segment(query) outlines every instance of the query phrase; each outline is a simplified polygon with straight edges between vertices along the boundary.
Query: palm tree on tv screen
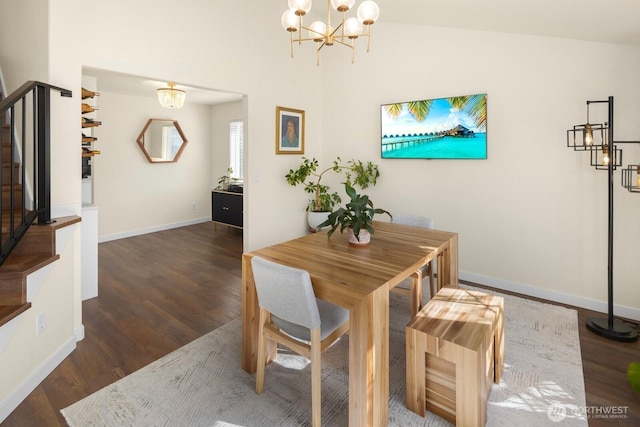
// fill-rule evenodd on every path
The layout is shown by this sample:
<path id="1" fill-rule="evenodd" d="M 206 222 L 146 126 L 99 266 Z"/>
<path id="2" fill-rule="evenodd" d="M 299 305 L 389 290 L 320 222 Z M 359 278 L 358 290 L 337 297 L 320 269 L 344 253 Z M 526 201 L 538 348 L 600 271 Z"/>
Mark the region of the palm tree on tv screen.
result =
<path id="1" fill-rule="evenodd" d="M 465 96 L 447 98 L 451 106 L 467 113 L 473 120 L 478 129 L 482 130 L 486 129 L 486 94 L 476 94 Z"/>
<path id="2" fill-rule="evenodd" d="M 468 114 L 473 120 L 478 129 L 482 130 L 486 130 L 486 94 L 477 94 L 473 95 L 445 98 L 452 107 L 461 110 Z M 424 121 L 429 113 L 433 100 L 423 100 L 404 103 L 391 104 L 383 106 L 388 116 L 396 120 L 402 112 L 405 106 L 410 114 L 419 122 Z"/>
<path id="3" fill-rule="evenodd" d="M 422 101 L 416 101 L 404 103 L 392 104 L 386 105 L 385 109 L 388 115 L 396 120 L 403 110 L 405 104 L 409 113 L 419 122 L 424 121 L 428 115 L 433 100 L 424 100 Z"/>

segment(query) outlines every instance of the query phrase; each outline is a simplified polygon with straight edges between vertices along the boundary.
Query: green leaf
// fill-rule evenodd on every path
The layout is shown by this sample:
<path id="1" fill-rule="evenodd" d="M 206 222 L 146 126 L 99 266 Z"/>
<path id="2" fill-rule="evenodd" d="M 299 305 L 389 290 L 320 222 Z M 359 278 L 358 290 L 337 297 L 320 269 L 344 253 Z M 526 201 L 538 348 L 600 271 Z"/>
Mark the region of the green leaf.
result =
<path id="1" fill-rule="evenodd" d="M 635 392 L 640 393 L 640 363 L 636 362 L 631 362 L 628 366 L 627 375 L 632 387 Z"/>
<path id="2" fill-rule="evenodd" d="M 330 193 L 330 187 L 320 183 L 325 173 L 331 171 L 344 176 L 346 185 L 352 188 L 357 187 L 364 189 L 371 185 L 375 185 L 380 174 L 377 165 L 369 161 L 365 163 L 359 160 L 352 160 L 345 162 L 338 156 L 330 167 L 318 172 L 319 164 L 318 160 L 314 158 L 310 159 L 303 156 L 302 161 L 296 170 L 290 169 L 285 176 L 288 183 L 293 186 L 304 184 L 304 191 L 315 196 L 307 203 L 306 211 L 332 211 L 336 205 L 342 202 L 337 192 Z M 354 189 L 352 193 L 348 189 L 347 193 L 352 201 L 356 201 L 360 197 L 356 194 Z M 373 206 L 365 201 L 365 205 Z"/>

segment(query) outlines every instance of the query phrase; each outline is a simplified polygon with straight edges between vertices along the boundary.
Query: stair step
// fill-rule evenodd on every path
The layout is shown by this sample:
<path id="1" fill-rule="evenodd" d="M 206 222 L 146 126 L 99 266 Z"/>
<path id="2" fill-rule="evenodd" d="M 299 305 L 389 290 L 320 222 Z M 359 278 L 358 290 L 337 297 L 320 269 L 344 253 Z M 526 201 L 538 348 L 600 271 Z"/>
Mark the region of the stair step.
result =
<path id="1" fill-rule="evenodd" d="M 16 162 L 5 162 L 3 161 L 1 165 L 1 182 L 6 183 L 10 183 L 11 177 L 11 171 L 13 170 L 14 177 L 15 183 L 19 182 L 20 163 Z"/>
<path id="2" fill-rule="evenodd" d="M 42 255 L 36 256 L 15 256 L 12 254 L 5 262 L 0 269 L 0 300 L 3 304 L 12 305 L 25 304 L 27 296 L 26 293 L 26 277 L 30 274 L 50 264 L 59 259 L 59 255 L 47 256 Z"/>
<path id="3" fill-rule="evenodd" d="M 30 274 L 46 266 L 59 259 L 59 255 L 28 255 L 10 256 L 0 268 L 0 278 L 4 280 L 6 278 L 8 279 L 15 276 L 25 274 Z"/>
<path id="4" fill-rule="evenodd" d="M 7 160 L 11 158 L 11 145 L 10 143 L 6 143 L 4 142 L 5 140 L 3 135 L 3 140 L 1 148 L 1 155 L 3 160 Z"/>
<path id="5" fill-rule="evenodd" d="M 4 242 L 6 237 L 9 233 L 10 229 L 11 211 L 3 210 L 1 213 L 1 224 L 0 232 L 2 235 L 2 241 Z M 2 206 L 10 206 L 10 197 L 8 193 L 2 192 Z M 16 224 L 20 222 L 21 209 L 17 207 L 17 209 L 13 211 L 14 221 Z M 21 193 L 20 193 L 15 195 L 17 197 L 21 197 Z M 27 210 L 24 214 L 28 214 L 31 211 Z M 21 206 L 21 200 L 19 204 Z"/>
<path id="6" fill-rule="evenodd" d="M 10 191 L 11 185 L 2 185 L 1 190 L 1 207 L 10 207 Z M 15 204 L 15 208 L 18 209 L 22 208 L 23 204 L 23 196 L 22 185 L 17 184 L 14 186 L 15 190 L 15 194 L 14 198 Z M 3 212 L 3 224 L 5 223 L 4 214 Z M 6 216 L 8 217 L 8 213 Z"/>
<path id="7" fill-rule="evenodd" d="M 24 303 L 26 304 L 12 305 L 0 305 L 0 326 L 1 326 L 7 323 L 11 320 L 27 310 L 31 307 L 31 303 Z"/>
<path id="8" fill-rule="evenodd" d="M 31 307 L 31 304 L 27 302 L 27 293 L 26 284 L 28 275 L 47 266 L 60 258 L 55 252 L 55 234 L 58 229 L 80 222 L 81 218 L 77 216 L 59 217 L 49 224 L 41 225 L 32 225 L 0 268 L 0 326 L 6 323 Z"/>

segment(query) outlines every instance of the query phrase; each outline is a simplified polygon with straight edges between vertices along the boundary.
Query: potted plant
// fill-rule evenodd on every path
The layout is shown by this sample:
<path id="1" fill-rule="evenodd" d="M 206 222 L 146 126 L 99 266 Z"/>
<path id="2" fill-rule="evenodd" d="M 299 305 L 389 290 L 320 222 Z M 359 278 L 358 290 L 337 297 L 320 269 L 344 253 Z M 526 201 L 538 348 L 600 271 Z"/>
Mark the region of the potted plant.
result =
<path id="1" fill-rule="evenodd" d="M 351 245 L 362 246 L 369 244 L 371 235 L 374 231 L 372 224 L 374 215 L 386 213 L 391 219 L 392 217 L 388 211 L 380 208 L 375 208 L 372 202 L 367 195 L 358 195 L 356 191 L 349 183 L 345 183 L 345 190 L 350 199 L 344 208 L 342 207 L 330 213 L 328 219 L 319 225 L 318 229 L 326 226 L 331 227 L 327 234 L 329 239 L 339 226 L 341 234 L 347 228 L 347 239 Z"/>
<path id="2" fill-rule="evenodd" d="M 233 179 L 231 177 L 233 173 L 233 167 L 229 166 L 226 171 L 227 175 L 224 175 L 218 178 L 218 189 L 227 190 L 229 184 Z"/>
<path id="3" fill-rule="evenodd" d="M 305 192 L 313 194 L 313 198 L 309 200 L 306 209 L 308 213 L 308 222 L 310 230 L 315 231 L 320 223 L 326 220 L 328 215 L 341 200 L 338 192 L 331 192 L 329 186 L 322 183 L 323 176 L 330 171 L 344 175 L 346 182 L 350 185 L 356 185 L 365 190 L 370 185 L 375 185 L 380 174 L 377 165 L 369 161 L 365 163 L 361 161 L 351 160 L 345 163 L 338 157 L 333 161 L 333 165 L 318 172 L 319 162 L 315 158 L 309 159 L 302 156 L 302 163 L 295 169 L 291 169 L 285 176 L 288 183 L 293 186 L 303 183 Z"/>

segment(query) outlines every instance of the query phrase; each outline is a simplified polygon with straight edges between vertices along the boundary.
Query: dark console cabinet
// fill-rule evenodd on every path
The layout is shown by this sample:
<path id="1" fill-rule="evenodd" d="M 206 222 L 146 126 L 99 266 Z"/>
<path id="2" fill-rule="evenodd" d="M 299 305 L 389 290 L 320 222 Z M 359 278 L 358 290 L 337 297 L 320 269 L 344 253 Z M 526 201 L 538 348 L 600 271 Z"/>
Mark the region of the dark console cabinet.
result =
<path id="1" fill-rule="evenodd" d="M 242 193 L 238 193 L 216 190 L 212 191 L 212 220 L 213 222 L 227 225 L 239 228 L 243 228 L 243 202 Z"/>

